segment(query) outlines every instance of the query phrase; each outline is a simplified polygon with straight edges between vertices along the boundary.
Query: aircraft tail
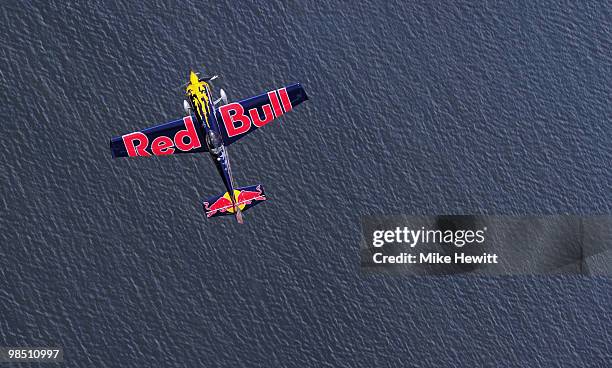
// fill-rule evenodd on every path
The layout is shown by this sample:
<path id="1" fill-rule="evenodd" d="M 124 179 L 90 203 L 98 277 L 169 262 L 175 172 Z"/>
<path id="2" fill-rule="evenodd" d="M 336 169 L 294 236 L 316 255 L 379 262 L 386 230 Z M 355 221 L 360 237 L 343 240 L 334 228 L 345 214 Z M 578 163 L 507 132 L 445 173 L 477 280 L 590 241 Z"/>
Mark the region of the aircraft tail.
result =
<path id="1" fill-rule="evenodd" d="M 203 208 L 208 218 L 220 216 L 235 215 L 239 223 L 241 223 L 242 217 L 241 213 L 245 211 L 267 199 L 262 184 L 249 186 L 234 189 L 234 194 L 236 201 L 236 206 L 233 205 L 229 192 L 226 192 L 220 195 L 211 197 L 203 202 Z"/>

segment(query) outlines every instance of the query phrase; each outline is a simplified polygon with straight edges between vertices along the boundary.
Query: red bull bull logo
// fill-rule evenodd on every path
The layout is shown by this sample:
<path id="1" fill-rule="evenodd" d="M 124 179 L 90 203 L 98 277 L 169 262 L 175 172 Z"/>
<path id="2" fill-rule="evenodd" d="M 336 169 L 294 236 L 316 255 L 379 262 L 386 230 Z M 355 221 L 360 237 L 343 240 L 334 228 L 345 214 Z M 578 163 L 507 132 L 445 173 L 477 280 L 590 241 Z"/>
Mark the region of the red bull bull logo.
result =
<path id="1" fill-rule="evenodd" d="M 175 148 L 185 152 L 193 150 L 201 147 L 201 143 L 191 116 L 182 118 L 186 129 L 178 131 L 172 138 L 167 136 L 159 136 L 152 140 L 149 146 L 149 139 L 146 134 L 139 132 L 130 133 L 122 136 L 123 142 L 126 148 L 127 153 L 129 157 L 142 156 L 151 156 L 152 154 L 157 156 L 170 155 L 175 152 Z"/>
<path id="2" fill-rule="evenodd" d="M 245 113 L 244 108 L 241 104 L 236 102 L 225 105 L 219 108 L 219 111 L 227 133 L 230 138 L 248 132 L 254 124 L 258 128 L 267 124 L 275 118 L 277 118 L 284 113 L 291 111 L 292 107 L 286 88 L 281 89 L 268 92 L 269 103 L 261 106 L 264 115 L 263 119 L 256 108 L 252 108 Z"/>
<path id="3" fill-rule="evenodd" d="M 204 209 L 208 218 L 218 215 L 230 214 L 234 214 L 235 210 L 228 191 L 222 196 L 218 197 L 215 201 L 211 203 L 207 201 L 203 203 Z M 234 194 L 236 199 L 236 206 L 239 210 L 243 211 L 247 209 L 256 202 L 266 200 L 266 198 L 261 186 L 257 186 L 255 191 L 245 190 L 234 190 Z"/>

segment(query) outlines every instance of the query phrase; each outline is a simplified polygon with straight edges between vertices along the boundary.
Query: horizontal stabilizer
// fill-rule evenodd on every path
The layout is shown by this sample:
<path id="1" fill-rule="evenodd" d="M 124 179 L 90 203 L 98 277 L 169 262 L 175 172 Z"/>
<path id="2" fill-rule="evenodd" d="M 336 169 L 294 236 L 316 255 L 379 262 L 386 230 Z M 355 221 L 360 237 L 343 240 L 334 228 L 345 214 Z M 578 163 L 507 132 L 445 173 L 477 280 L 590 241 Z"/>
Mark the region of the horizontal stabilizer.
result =
<path id="1" fill-rule="evenodd" d="M 234 193 L 236 201 L 236 207 L 243 212 L 267 199 L 264 192 L 263 186 L 261 185 L 256 185 L 238 188 L 234 190 Z M 203 202 L 203 207 L 208 218 L 213 217 L 229 215 L 234 215 L 236 211 L 235 210 L 228 191 L 223 194 L 209 198 Z"/>

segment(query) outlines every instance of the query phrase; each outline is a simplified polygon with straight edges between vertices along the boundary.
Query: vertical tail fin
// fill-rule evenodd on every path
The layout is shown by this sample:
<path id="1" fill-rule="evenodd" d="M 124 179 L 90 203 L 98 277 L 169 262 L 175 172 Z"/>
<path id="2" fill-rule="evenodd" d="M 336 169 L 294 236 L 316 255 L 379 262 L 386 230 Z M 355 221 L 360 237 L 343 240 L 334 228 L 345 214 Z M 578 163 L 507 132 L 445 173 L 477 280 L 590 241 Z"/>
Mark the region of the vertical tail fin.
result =
<path id="1" fill-rule="evenodd" d="M 242 214 L 242 211 L 238 208 L 236 213 L 235 215 L 236 219 L 239 224 L 243 224 L 244 222 Z"/>

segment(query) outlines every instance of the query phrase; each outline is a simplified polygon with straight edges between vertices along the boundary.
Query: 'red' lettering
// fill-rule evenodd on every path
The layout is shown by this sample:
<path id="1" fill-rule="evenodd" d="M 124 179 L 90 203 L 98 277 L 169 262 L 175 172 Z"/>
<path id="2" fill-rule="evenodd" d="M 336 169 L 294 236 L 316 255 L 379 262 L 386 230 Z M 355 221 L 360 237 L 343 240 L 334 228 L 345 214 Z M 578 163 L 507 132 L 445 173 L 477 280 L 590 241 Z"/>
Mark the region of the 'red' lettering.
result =
<path id="1" fill-rule="evenodd" d="M 173 142 L 171 138 L 165 136 L 161 136 L 154 139 L 151 145 L 151 150 L 153 154 L 158 156 L 165 155 L 169 155 L 174 153 Z"/>
<path id="2" fill-rule="evenodd" d="M 248 132 L 251 126 L 251 122 L 248 116 L 244 115 L 244 108 L 238 103 L 230 103 L 219 108 L 226 131 L 229 137 L 236 136 Z M 240 125 L 236 126 L 236 122 L 240 122 Z"/>
<path id="3" fill-rule="evenodd" d="M 201 143 L 199 139 L 193 122 L 191 116 L 188 116 L 183 118 L 184 123 L 186 127 L 186 130 L 181 130 L 177 132 L 174 138 L 174 143 L 177 148 L 182 151 L 189 151 L 193 149 L 201 148 Z M 189 138 L 189 143 L 185 143 L 185 138 Z"/>
<path id="4" fill-rule="evenodd" d="M 122 137 L 125 146 L 129 157 L 140 156 L 150 156 L 150 154 L 145 150 L 148 145 L 148 139 L 146 135 L 140 132 L 136 132 L 127 134 Z"/>
<path id="5" fill-rule="evenodd" d="M 182 151 L 188 151 L 202 147 L 201 143 L 191 116 L 183 118 L 185 129 L 177 131 L 173 139 L 167 136 L 162 135 L 157 137 L 151 142 L 150 151 L 147 151 L 149 140 L 147 136 L 141 132 L 136 132 L 124 135 L 122 138 L 129 157 L 140 156 L 151 156 L 151 152 L 155 155 L 159 156 L 166 155 L 172 155 L 175 151 L 175 147 Z"/>

